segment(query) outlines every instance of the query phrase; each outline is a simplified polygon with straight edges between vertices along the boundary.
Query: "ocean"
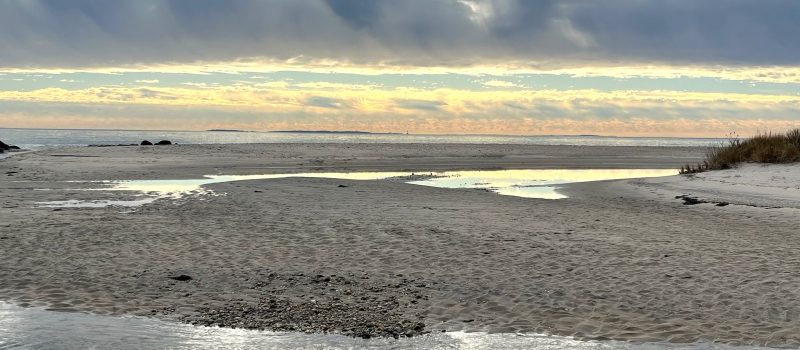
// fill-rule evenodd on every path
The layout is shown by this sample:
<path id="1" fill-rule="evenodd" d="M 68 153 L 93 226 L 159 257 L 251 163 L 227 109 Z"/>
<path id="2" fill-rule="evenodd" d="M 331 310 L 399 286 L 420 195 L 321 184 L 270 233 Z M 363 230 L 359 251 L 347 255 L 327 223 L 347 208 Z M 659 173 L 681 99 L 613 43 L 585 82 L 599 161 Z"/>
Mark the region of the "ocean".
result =
<path id="1" fill-rule="evenodd" d="M 223 144 L 246 143 L 432 143 L 557 145 L 597 146 L 674 146 L 703 147 L 720 143 L 723 139 L 701 138 L 642 137 L 617 137 L 588 135 L 572 136 L 557 135 L 543 136 L 489 135 L 451 135 L 352 133 L 310 132 L 248 132 L 226 131 L 159 131 L 72 129 L 32 129 L 0 128 L 0 141 L 29 149 L 38 149 L 61 146 L 80 146 L 104 144 L 137 144 L 144 140 L 154 141 L 167 140 L 181 144 Z"/>

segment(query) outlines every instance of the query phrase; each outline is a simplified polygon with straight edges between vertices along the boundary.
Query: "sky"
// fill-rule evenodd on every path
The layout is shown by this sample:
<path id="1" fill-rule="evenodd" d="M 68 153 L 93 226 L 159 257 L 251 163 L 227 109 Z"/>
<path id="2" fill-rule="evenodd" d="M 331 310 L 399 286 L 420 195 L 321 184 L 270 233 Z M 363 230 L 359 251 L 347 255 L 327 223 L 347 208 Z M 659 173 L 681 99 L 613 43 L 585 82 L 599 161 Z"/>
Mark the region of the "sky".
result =
<path id="1" fill-rule="evenodd" d="M 787 0 L 197 0 L 0 0 L 0 127 L 195 130 L 217 129 L 268 130 L 347 130 L 441 134 L 589 134 L 627 136 L 724 137 L 733 132 L 742 135 L 800 127 L 800 0 Z"/>

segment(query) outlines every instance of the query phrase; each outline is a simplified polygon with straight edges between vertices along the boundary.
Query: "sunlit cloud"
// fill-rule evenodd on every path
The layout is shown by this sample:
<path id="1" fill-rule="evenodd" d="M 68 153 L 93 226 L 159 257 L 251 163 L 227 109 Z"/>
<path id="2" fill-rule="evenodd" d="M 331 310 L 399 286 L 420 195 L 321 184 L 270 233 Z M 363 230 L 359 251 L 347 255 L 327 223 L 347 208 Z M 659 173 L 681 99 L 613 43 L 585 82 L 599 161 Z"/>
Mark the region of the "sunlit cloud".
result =
<path id="1" fill-rule="evenodd" d="M 800 96 L 781 95 L 682 92 L 678 91 L 502 90 L 470 91 L 446 88 L 436 89 L 376 89 L 357 86 L 350 89 L 330 89 L 326 84 L 310 85 L 302 89 L 286 88 L 292 84 L 285 82 L 268 87 L 259 85 L 190 88 L 172 87 L 157 88 L 109 87 L 72 90 L 51 88 L 28 91 L 0 91 L 0 106 L 7 110 L 10 103 L 34 105 L 45 103 L 68 105 L 120 107 L 113 113 L 123 120 L 141 118 L 126 109 L 132 106 L 149 106 L 163 116 L 175 115 L 175 110 L 194 110 L 213 111 L 222 120 L 228 115 L 245 115 L 262 120 L 288 118 L 296 122 L 274 121 L 255 124 L 239 118 L 235 123 L 240 128 L 248 125 L 257 130 L 273 130 L 283 125 L 298 128 L 302 126 L 328 126 L 335 129 L 352 129 L 357 126 L 370 131 L 388 131 L 409 130 L 427 133 L 455 132 L 460 133 L 594 133 L 621 135 L 649 135 L 662 134 L 708 136 L 721 136 L 732 130 L 758 130 L 787 128 L 797 123 L 795 116 L 800 115 Z M 194 129 L 215 123 L 211 121 L 200 122 L 195 114 L 193 121 Z M 26 110 L 28 124 L 39 118 L 30 110 Z M 73 116 L 56 124 L 67 124 L 79 117 Z M 14 119 L 7 117 L 3 122 L 12 127 Z"/>
<path id="2" fill-rule="evenodd" d="M 709 0 L 705 1 L 459 0 L 350 1 L 344 0 L 243 0 L 221 1 L 129 0 L 107 1 L 9 0 L 0 3 L 0 99 L 0 126 L 112 127 L 201 129 L 226 128 L 259 130 L 310 129 L 460 133 L 667 135 L 720 136 L 732 131 L 796 128 L 800 115 L 800 21 L 800 1 Z"/>

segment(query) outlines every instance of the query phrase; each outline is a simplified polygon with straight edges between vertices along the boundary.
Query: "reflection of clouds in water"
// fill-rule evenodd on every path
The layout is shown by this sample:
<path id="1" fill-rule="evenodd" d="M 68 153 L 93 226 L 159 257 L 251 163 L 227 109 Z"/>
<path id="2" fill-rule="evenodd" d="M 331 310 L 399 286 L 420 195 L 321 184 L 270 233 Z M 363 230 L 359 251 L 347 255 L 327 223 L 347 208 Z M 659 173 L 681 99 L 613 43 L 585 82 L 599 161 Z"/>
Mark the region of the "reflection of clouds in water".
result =
<path id="1" fill-rule="evenodd" d="M 21 308 L 0 301 L 0 347 L 5 347 L 77 349 L 97 348 L 120 349 L 302 349 L 400 349 L 524 349 L 557 350 L 561 349 L 596 350 L 620 349 L 625 350 L 698 350 L 702 349 L 737 350 L 764 349 L 753 347 L 736 347 L 724 345 L 708 344 L 629 343 L 618 341 L 579 341 L 566 337 L 531 334 L 496 334 L 455 332 L 437 333 L 411 338 L 392 339 L 380 338 L 367 340 L 330 334 L 282 333 L 263 331 L 195 326 L 144 318 L 106 316 L 77 313 L 47 311 L 35 308 Z"/>
<path id="2" fill-rule="evenodd" d="M 551 199 L 551 200 L 568 198 L 567 196 L 557 192 L 557 188 L 550 186 L 543 186 L 539 187 L 509 187 L 498 189 L 495 192 L 499 194 L 504 195 L 528 198 Z"/>
<path id="3" fill-rule="evenodd" d="M 552 169 L 550 170 L 510 170 L 488 171 L 469 171 L 447 172 L 439 173 L 444 176 L 420 181 L 414 181 L 409 183 L 436 187 L 453 188 L 471 188 L 488 189 L 499 194 L 529 198 L 552 199 L 568 198 L 556 192 L 556 188 L 551 185 L 593 181 L 665 176 L 676 175 L 678 171 L 669 169 Z"/>
<path id="4" fill-rule="evenodd" d="M 411 184 L 443 188 L 463 188 L 482 189 L 505 195 L 530 198 L 551 199 L 561 199 L 567 197 L 558 193 L 553 185 L 580 182 L 675 175 L 678 171 L 667 169 L 587 169 L 569 170 L 557 169 L 555 170 L 505 170 L 483 171 L 461 171 L 430 173 L 431 177 L 420 180 L 412 180 L 418 177 L 417 173 L 401 172 L 312 173 L 251 175 L 210 175 L 200 179 L 174 180 L 137 180 L 104 182 L 111 186 L 97 191 L 124 191 L 135 192 L 148 198 L 131 201 L 106 200 L 42 202 L 36 204 L 41 207 L 83 207 L 138 206 L 150 203 L 160 198 L 179 199 L 188 196 L 214 194 L 211 190 L 203 188 L 204 185 L 227 182 L 250 180 L 275 179 L 296 177 L 341 179 L 346 180 L 375 180 L 397 178 Z"/>
<path id="5" fill-rule="evenodd" d="M 77 200 L 55 201 L 37 203 L 38 207 L 49 208 L 100 208 L 112 206 L 125 207 L 137 207 L 154 202 L 158 198 L 147 198 L 139 200 L 124 201 L 112 200 L 103 200 L 83 201 Z"/>

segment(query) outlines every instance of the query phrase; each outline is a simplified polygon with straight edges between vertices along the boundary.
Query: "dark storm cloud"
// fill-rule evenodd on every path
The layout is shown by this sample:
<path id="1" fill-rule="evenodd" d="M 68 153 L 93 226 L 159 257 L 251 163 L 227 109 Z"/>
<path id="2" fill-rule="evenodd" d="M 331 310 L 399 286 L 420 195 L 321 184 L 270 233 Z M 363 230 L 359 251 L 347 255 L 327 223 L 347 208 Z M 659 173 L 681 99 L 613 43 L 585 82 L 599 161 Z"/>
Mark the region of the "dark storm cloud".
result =
<path id="1" fill-rule="evenodd" d="M 384 61 L 421 65 L 477 64 L 486 62 L 550 60 L 555 61 L 641 62 L 767 65 L 800 65 L 800 20 L 800 1 L 792 0 L 663 0 L 659 1 L 625 0 L 586 1 L 576 0 L 282 0 L 0 0 L 0 67 L 82 67 L 206 61 L 224 61 L 254 57 L 285 59 L 300 56 L 309 59 L 340 59 L 360 63 Z"/>
<path id="2" fill-rule="evenodd" d="M 326 0 L 327 3 L 336 15 L 340 17 L 356 28 L 363 28 L 372 26 L 372 24 L 380 20 L 380 10 L 383 2 L 371 0 Z"/>
<path id="3" fill-rule="evenodd" d="M 596 40 L 605 56 L 656 58 L 663 57 L 670 59 L 686 61 L 720 61 L 773 64 L 800 64 L 800 41 L 796 38 L 800 30 L 800 1 L 788 0 L 752 0 L 656 1 L 619 0 L 614 2 L 617 6 L 603 6 L 604 1 L 594 1 L 576 4 L 569 9 L 569 16 L 576 28 L 591 35 Z"/>

